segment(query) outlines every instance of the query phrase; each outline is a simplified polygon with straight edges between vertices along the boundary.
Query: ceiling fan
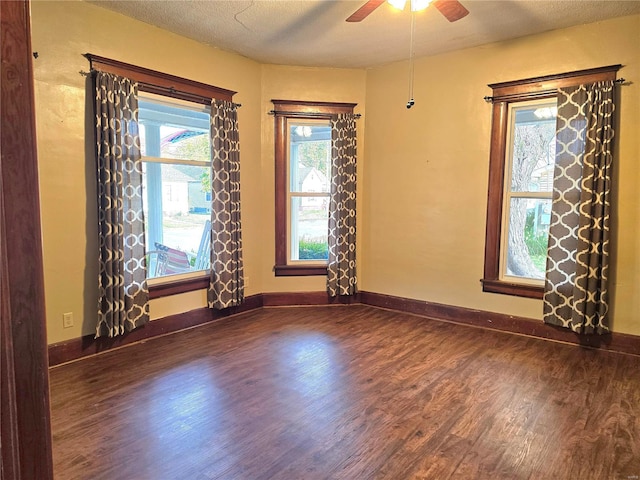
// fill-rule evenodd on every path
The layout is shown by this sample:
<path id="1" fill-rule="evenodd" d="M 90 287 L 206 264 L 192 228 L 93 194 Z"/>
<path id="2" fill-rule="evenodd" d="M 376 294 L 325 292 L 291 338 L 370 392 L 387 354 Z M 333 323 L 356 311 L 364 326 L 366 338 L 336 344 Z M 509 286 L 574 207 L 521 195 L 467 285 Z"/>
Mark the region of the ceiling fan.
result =
<path id="1" fill-rule="evenodd" d="M 420 10 L 425 8 L 430 4 L 434 5 L 450 22 L 454 22 L 466 16 L 469 12 L 458 0 L 435 0 L 431 2 L 423 0 L 411 0 L 412 11 Z M 387 0 L 368 0 L 345 21 L 350 22 L 359 22 L 363 20 L 382 4 Z M 390 3 L 400 9 L 404 9 L 405 0 L 391 0 Z"/>
<path id="2" fill-rule="evenodd" d="M 442 13 L 449 22 L 454 22 L 463 18 L 470 13 L 458 0 L 410 0 L 410 4 L 412 13 L 411 17 L 411 35 L 409 59 L 409 98 L 406 104 L 407 109 L 411 109 L 415 103 L 413 95 L 413 87 L 414 71 L 413 67 L 414 45 L 415 16 L 413 12 L 423 10 L 432 4 Z M 368 0 L 345 21 L 350 22 L 361 22 L 377 8 L 386 1 L 396 8 L 402 10 L 405 8 L 406 0 Z"/>

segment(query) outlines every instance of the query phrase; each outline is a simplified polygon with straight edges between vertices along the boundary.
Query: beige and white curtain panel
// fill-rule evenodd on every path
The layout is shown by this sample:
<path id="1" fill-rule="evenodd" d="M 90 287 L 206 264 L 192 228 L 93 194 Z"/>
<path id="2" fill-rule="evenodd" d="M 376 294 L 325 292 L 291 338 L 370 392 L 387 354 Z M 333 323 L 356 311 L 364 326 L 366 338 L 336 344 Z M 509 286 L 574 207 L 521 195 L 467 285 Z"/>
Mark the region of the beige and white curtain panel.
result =
<path id="1" fill-rule="evenodd" d="M 609 244 L 610 230 L 611 184 L 614 102 L 614 81 L 610 81 L 561 89 L 558 95 L 556 161 L 545 287 L 543 302 L 544 321 L 549 324 L 565 327 L 582 334 L 603 334 L 609 332 L 608 308 Z"/>

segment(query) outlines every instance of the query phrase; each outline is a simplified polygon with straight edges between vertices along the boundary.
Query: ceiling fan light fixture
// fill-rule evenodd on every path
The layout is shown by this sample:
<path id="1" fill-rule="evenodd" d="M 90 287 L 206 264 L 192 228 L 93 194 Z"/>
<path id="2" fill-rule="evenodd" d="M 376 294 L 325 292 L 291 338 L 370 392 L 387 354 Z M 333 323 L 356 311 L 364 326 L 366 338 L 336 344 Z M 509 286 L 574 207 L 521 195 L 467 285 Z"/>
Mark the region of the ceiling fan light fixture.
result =
<path id="1" fill-rule="evenodd" d="M 388 3 L 393 7 L 399 10 L 404 10 L 406 2 L 406 0 L 387 0 L 387 4 Z"/>
<path id="2" fill-rule="evenodd" d="M 413 12 L 422 10 L 426 9 L 429 4 L 430 4 L 432 0 L 410 0 L 410 7 Z M 393 7 L 400 10 L 404 10 L 406 4 L 406 0 L 387 0 L 387 2 Z"/>
<path id="3" fill-rule="evenodd" d="M 431 2 L 431 0 L 411 0 L 411 11 L 415 12 L 416 11 L 420 11 L 426 9 Z"/>
<path id="4" fill-rule="evenodd" d="M 470 12 L 457 0 L 411 0 L 411 8 L 412 12 L 426 9 L 432 2 L 437 10 L 450 22 L 455 22 L 467 16 Z M 403 10 L 406 5 L 406 0 L 367 0 L 364 4 L 350 16 L 345 20 L 348 22 L 360 22 L 366 18 L 376 9 L 386 1 L 395 9 Z"/>

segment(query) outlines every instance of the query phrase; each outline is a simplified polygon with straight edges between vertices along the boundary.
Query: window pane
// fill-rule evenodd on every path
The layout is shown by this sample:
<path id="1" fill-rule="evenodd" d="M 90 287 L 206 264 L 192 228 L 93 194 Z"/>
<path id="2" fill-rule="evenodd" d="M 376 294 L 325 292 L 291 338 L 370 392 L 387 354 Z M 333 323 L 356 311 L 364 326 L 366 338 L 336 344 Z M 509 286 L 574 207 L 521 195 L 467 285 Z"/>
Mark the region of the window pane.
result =
<path id="1" fill-rule="evenodd" d="M 320 196 L 316 197 L 292 197 L 291 202 L 291 260 L 328 260 L 328 245 L 327 241 L 328 233 L 328 196 Z"/>
<path id="2" fill-rule="evenodd" d="M 167 161 L 167 163 L 143 162 L 143 174 L 144 206 L 148 272 L 149 278 L 201 270 L 209 268 L 209 225 L 211 201 L 209 167 L 179 164 Z M 139 114 L 142 155 L 150 157 L 210 162 L 209 117 L 208 107 L 196 104 L 179 104 L 161 99 L 144 97 L 139 103 Z"/>
<path id="3" fill-rule="evenodd" d="M 167 164 L 144 162 L 143 167 L 143 180 L 145 224 L 148 258 L 148 277 L 168 275 L 198 270 L 207 269 L 209 265 L 209 239 L 207 222 L 210 218 L 210 196 L 207 191 L 208 187 L 208 168 L 173 164 Z"/>
<path id="4" fill-rule="evenodd" d="M 531 106 L 513 108 L 512 113 L 513 117 L 511 137 L 512 141 L 511 150 L 512 161 L 511 176 L 511 191 L 518 192 L 551 192 L 553 185 L 553 172 L 555 157 L 556 100 L 548 103 Z"/>
<path id="5" fill-rule="evenodd" d="M 329 192 L 330 186 L 330 176 L 331 162 L 330 158 L 331 138 L 330 126 L 326 124 L 315 124 L 291 123 L 289 132 L 290 176 L 290 191 L 310 193 L 317 192 Z"/>
<path id="6" fill-rule="evenodd" d="M 512 198 L 510 204 L 506 275 L 543 280 L 545 275 L 548 235 L 551 213 L 551 200 L 545 199 L 519 198 Z"/>

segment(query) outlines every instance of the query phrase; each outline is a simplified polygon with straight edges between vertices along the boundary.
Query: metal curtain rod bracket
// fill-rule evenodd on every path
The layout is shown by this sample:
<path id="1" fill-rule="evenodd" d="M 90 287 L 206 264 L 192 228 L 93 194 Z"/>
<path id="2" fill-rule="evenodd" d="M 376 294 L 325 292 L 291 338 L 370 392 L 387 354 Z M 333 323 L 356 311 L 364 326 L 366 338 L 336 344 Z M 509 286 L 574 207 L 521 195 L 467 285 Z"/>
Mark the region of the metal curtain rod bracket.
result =
<path id="1" fill-rule="evenodd" d="M 522 96 L 522 94 L 515 94 L 511 95 L 506 95 L 494 97 L 492 96 L 484 96 L 483 99 L 488 103 L 492 103 L 497 100 L 507 100 L 510 98 L 517 98 Z M 554 90 L 548 90 L 536 92 L 529 96 L 546 96 L 551 93 L 555 92 L 555 88 Z M 620 78 L 615 80 L 614 79 L 614 84 L 622 85 L 626 85 L 626 78 Z"/>

